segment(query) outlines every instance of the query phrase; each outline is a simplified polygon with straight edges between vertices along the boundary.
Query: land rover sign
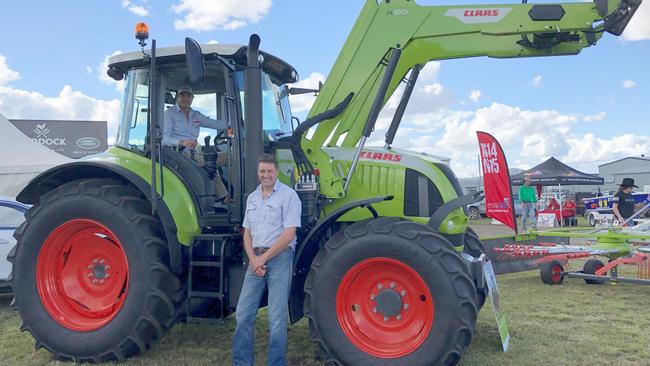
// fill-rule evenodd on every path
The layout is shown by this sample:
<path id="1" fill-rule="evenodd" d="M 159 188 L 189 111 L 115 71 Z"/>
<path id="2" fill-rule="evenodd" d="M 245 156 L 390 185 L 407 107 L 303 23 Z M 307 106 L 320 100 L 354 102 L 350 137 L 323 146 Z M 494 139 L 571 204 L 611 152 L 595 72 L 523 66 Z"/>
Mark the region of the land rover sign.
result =
<path id="1" fill-rule="evenodd" d="M 97 149 L 100 145 L 101 144 L 99 139 L 92 137 L 84 137 L 77 139 L 76 146 L 82 149 L 88 150 L 92 150 Z"/>
<path id="2" fill-rule="evenodd" d="M 9 120 L 13 125 L 33 141 L 49 148 L 61 154 L 70 158 L 76 159 L 100 153 L 107 149 L 107 125 L 105 121 L 71 121 L 49 120 L 16 120 Z"/>

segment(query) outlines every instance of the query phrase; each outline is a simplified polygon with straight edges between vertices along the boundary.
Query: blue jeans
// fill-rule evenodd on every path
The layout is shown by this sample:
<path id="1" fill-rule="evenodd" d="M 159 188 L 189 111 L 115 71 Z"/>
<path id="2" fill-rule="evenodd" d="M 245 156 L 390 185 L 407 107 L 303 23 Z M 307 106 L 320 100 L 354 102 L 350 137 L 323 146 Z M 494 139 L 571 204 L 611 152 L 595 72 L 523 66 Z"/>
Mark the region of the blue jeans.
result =
<path id="1" fill-rule="evenodd" d="M 525 230 L 526 230 L 528 221 L 532 223 L 531 227 L 535 227 L 535 203 L 533 202 L 522 202 L 522 225 Z"/>
<path id="2" fill-rule="evenodd" d="M 264 292 L 268 287 L 268 313 L 270 336 L 268 354 L 268 366 L 287 366 L 286 358 L 288 315 L 288 300 L 292 275 L 294 252 L 291 248 L 283 251 L 266 263 L 267 268 L 264 276 L 260 277 L 254 274 L 249 267 L 246 273 L 242 289 L 236 309 L 236 318 L 237 326 L 234 334 L 232 355 L 233 359 L 233 365 L 240 366 L 254 366 L 254 334 L 256 315 Z"/>

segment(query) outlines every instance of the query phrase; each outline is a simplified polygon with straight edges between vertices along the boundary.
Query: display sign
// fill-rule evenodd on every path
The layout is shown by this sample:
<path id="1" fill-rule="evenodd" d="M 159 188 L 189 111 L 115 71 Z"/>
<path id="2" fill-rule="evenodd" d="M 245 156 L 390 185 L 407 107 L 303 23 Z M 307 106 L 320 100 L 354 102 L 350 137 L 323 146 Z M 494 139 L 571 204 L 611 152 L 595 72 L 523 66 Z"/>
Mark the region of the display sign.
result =
<path id="1" fill-rule="evenodd" d="M 556 226 L 557 219 L 555 214 L 553 213 L 540 213 L 537 218 L 536 228 L 552 228 Z"/>
<path id="2" fill-rule="evenodd" d="M 499 221 L 508 226 L 517 232 L 512 194 L 510 182 L 510 177 L 504 152 L 496 139 L 488 133 L 478 131 L 477 134 L 479 143 L 484 185 L 485 189 L 486 215 Z"/>
<path id="3" fill-rule="evenodd" d="M 507 324 L 507 320 L 505 314 L 500 306 L 498 286 L 493 266 L 491 261 L 486 261 L 483 266 L 483 271 L 489 291 L 489 295 L 495 315 L 501 341 L 503 351 L 506 353 L 509 347 L 510 336 Z"/>
<path id="4" fill-rule="evenodd" d="M 26 120 L 14 119 L 9 121 L 19 130 L 33 141 L 61 154 L 70 158 L 76 159 L 100 153 L 107 149 L 107 121 L 73 121 L 51 120 Z"/>

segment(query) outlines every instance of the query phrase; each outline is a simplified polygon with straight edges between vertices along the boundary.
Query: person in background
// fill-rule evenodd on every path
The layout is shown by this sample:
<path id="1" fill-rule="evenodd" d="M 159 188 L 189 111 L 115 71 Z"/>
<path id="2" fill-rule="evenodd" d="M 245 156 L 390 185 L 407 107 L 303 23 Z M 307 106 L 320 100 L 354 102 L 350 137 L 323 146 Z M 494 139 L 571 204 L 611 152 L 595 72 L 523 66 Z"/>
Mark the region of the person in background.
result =
<path id="1" fill-rule="evenodd" d="M 632 193 L 633 188 L 638 188 L 632 178 L 624 178 L 613 198 L 613 211 L 615 216 L 619 222 L 619 225 L 624 226 L 623 223 L 632 216 L 633 216 L 635 203 Z M 627 225 L 634 226 L 635 224 L 632 219 Z"/>
<path id="2" fill-rule="evenodd" d="M 520 186 L 518 195 L 522 205 L 522 222 L 523 230 L 527 230 L 529 222 L 531 228 L 535 226 L 535 206 L 537 199 L 535 189 L 531 185 L 531 177 L 524 177 L 524 185 Z"/>

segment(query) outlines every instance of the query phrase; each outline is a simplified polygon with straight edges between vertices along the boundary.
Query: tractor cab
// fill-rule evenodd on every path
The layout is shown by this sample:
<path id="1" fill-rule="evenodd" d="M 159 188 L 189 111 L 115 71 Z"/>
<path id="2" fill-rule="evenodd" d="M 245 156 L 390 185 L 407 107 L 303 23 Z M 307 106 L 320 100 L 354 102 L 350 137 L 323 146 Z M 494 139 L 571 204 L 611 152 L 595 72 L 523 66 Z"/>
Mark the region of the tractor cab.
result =
<path id="1" fill-rule="evenodd" d="M 272 142 L 292 132 L 292 117 L 288 99 L 289 89 L 285 84 L 297 81 L 297 73 L 289 64 L 270 54 L 259 52 L 260 72 L 261 106 L 257 107 L 262 121 L 246 124 L 246 89 L 247 45 L 234 45 L 209 44 L 200 46 L 203 59 L 201 80 L 191 80 L 185 46 L 157 48 L 155 58 L 156 78 L 151 78 L 151 54 L 146 50 L 116 55 L 110 59 L 108 73 L 113 79 L 124 80 L 124 90 L 116 146 L 147 157 L 158 154 L 158 162 L 175 173 L 189 189 L 193 197 L 202 227 L 227 226 L 242 219 L 243 214 L 241 208 L 247 187 L 255 186 L 257 181 L 245 183 L 246 129 L 257 129 L 262 137 L 263 150 L 270 150 Z M 190 108 L 213 120 L 222 121 L 228 127 L 220 130 L 200 127 L 196 149 L 190 149 L 165 141 L 165 131 L 174 133 L 176 126 L 164 126 L 169 121 L 165 116 L 176 105 L 180 87 L 191 87 L 194 97 Z M 216 200 L 214 179 L 222 179 L 230 197 L 224 201 Z M 152 145 L 151 133 L 156 137 Z M 148 123 L 151 119 L 154 128 Z"/>

